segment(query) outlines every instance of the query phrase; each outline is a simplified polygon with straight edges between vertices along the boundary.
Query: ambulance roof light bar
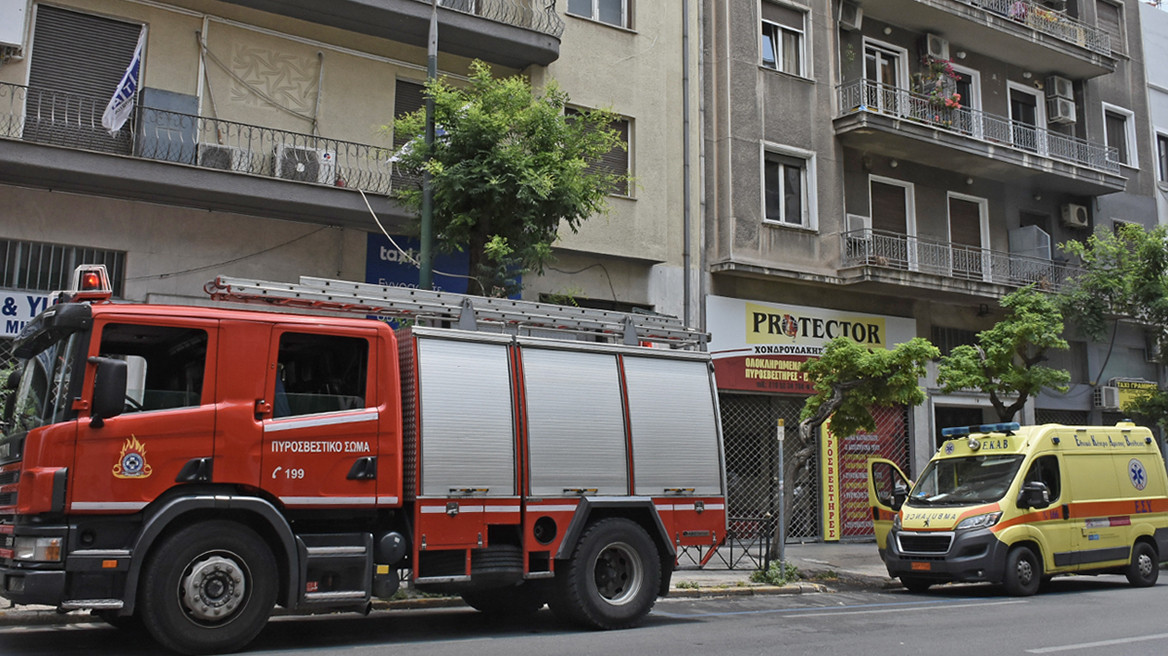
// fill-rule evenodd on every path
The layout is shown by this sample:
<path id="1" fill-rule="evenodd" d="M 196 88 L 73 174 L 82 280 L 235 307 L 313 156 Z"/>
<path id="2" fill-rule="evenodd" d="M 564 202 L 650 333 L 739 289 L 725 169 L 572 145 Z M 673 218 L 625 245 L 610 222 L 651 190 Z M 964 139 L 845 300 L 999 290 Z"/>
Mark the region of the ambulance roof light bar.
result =
<path id="1" fill-rule="evenodd" d="M 1020 424 L 1016 422 L 1010 422 L 1008 423 L 984 424 L 977 426 L 967 426 L 946 428 L 942 430 L 942 435 L 947 438 L 955 438 L 964 437 L 973 433 L 1003 433 L 1010 435 L 1015 431 L 1020 429 Z"/>
<path id="2" fill-rule="evenodd" d="M 112 296 L 112 287 L 105 266 L 100 264 L 84 264 L 76 267 L 73 273 L 71 285 L 68 290 L 53 292 L 52 303 L 86 301 L 108 301 Z"/>

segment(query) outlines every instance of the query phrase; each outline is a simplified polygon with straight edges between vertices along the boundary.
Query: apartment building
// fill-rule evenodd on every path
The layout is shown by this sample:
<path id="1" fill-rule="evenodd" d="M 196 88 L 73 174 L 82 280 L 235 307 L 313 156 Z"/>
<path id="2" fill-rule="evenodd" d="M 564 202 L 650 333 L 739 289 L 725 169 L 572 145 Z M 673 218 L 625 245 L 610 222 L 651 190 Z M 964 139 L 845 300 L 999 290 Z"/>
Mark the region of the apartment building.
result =
<path id="1" fill-rule="evenodd" d="M 416 268 L 380 233 L 365 199 L 392 236 L 409 235 L 414 218 L 391 198 L 396 185 L 417 183 L 395 171 L 390 156 L 403 141 L 382 129 L 396 115 L 422 107 L 430 0 L 336 1 L 284 0 L 0 0 L 0 300 L 5 338 L 44 305 L 48 291 L 66 286 L 74 262 L 106 262 L 119 298 L 149 302 L 204 303 L 203 285 L 216 274 L 293 281 L 304 274 L 403 285 L 417 283 Z M 496 75 L 526 74 L 537 87 L 555 77 L 577 108 L 610 107 L 622 118 L 617 124 L 629 147 L 606 158 L 603 165 L 634 173 L 637 183 L 610 196 L 611 213 L 588 221 L 578 234 L 561 234 L 557 261 L 544 277 L 528 276 L 524 296 L 565 295 L 603 307 L 639 307 L 679 315 L 692 305 L 684 300 L 684 215 L 698 204 L 698 169 L 687 167 L 685 139 L 697 153 L 697 38 L 687 40 L 682 8 L 660 0 L 439 0 L 439 75 L 464 81 L 474 58 L 486 61 Z M 140 82 L 133 114 L 111 136 L 101 117 L 136 53 L 140 51 Z M 685 131 L 685 43 L 691 51 L 693 131 Z M 465 257 L 439 257 L 436 269 L 465 274 Z M 458 291 L 465 279 L 435 275 L 435 286 Z M 397 240 L 408 250 L 417 241 Z M 696 5 L 689 22 L 697 29 Z M 11 340 L 0 338 L 0 353 Z"/>
<path id="2" fill-rule="evenodd" d="M 1168 223 L 1168 70 L 1152 66 L 1147 71 L 1147 78 L 1154 163 L 1157 185 L 1156 200 L 1160 223 Z M 1153 4 L 1141 3 L 1140 8 L 1141 28 L 1145 51 L 1154 55 L 1168 53 L 1168 10 L 1161 3 Z"/>
<path id="3" fill-rule="evenodd" d="M 1057 291 L 1073 268 L 1057 245 L 1126 222 L 1156 224 L 1156 159 L 1151 147 L 1138 2 L 1119 0 L 708 0 L 703 15 L 705 190 L 704 315 L 713 337 L 731 478 L 758 490 L 740 497 L 731 515 L 762 515 L 766 504 L 769 472 L 757 466 L 777 417 L 792 425 L 810 389 L 793 369 L 841 332 L 878 348 L 917 336 L 929 338 L 944 351 L 968 342 L 1002 316 L 997 300 L 1026 283 Z M 886 457 L 915 473 L 935 451 L 941 427 L 998 421 L 984 396 L 975 393 L 941 394 L 931 369 L 924 406 L 880 413 L 876 433 L 847 440 L 796 481 L 795 533 L 825 539 L 869 535 L 864 462 L 871 454 Z M 1029 403 L 1018 420 L 1075 424 L 1116 421 L 1116 394 L 1098 392 L 1115 378 L 1160 382 L 1160 369 L 1148 360 L 1142 330 L 1124 325 L 1108 357 L 1108 344 L 1089 344 L 1069 330 L 1070 352 L 1052 354 L 1049 364 L 1070 370 L 1074 381 L 1068 394 L 1047 393 Z M 842 508 L 830 515 L 826 509 L 833 499 Z"/>

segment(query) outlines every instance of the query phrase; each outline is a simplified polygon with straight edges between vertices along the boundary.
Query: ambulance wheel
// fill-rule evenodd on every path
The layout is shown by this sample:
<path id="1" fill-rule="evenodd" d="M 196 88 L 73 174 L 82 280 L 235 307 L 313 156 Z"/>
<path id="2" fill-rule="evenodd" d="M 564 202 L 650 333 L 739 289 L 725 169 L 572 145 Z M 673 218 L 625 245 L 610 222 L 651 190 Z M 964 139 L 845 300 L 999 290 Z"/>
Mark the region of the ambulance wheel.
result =
<path id="1" fill-rule="evenodd" d="M 900 579 L 901 583 L 908 591 L 916 593 L 922 593 L 927 591 L 933 583 L 927 579 L 905 576 L 901 576 Z"/>
<path id="2" fill-rule="evenodd" d="M 1125 573 L 1130 584 L 1135 587 L 1151 587 L 1158 581 L 1159 565 L 1155 550 L 1148 543 L 1140 541 L 1133 545 L 1131 562 Z"/>
<path id="3" fill-rule="evenodd" d="M 1038 591 L 1043 576 L 1041 564 L 1031 549 L 1024 546 L 1019 546 L 1010 550 L 1007 556 L 1005 574 L 1003 583 L 1007 593 L 1013 596 L 1032 596 Z"/>
<path id="4" fill-rule="evenodd" d="M 528 582 L 521 585 L 495 589 L 461 593 L 463 600 L 471 607 L 491 617 L 521 617 L 531 615 L 540 610 L 546 604 L 546 596 L 540 586 Z"/>
<path id="5" fill-rule="evenodd" d="M 583 626 L 605 630 L 629 628 L 640 624 L 655 603 L 661 576 L 661 560 L 655 544 L 643 528 L 631 520 L 620 518 L 609 518 L 598 521 L 587 528 L 577 545 L 572 558 L 556 573 L 554 593 L 549 604 L 557 616 Z"/>
<path id="6" fill-rule="evenodd" d="M 165 539 L 146 562 L 139 607 L 145 628 L 163 646 L 178 653 L 192 655 L 236 651 L 252 641 L 265 626 L 276 601 L 278 572 L 272 552 L 258 534 L 244 525 L 229 521 L 209 521 L 188 526 Z"/>

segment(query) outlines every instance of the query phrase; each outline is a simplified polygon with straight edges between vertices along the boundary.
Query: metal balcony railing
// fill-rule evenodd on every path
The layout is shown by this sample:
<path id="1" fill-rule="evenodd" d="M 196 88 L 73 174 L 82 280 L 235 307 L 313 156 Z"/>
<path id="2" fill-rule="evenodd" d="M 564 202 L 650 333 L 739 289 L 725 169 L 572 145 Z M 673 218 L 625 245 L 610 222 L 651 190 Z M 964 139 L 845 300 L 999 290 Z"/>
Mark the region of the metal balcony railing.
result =
<path id="1" fill-rule="evenodd" d="M 841 268 L 868 266 L 894 270 L 924 273 L 948 278 L 977 281 L 1007 286 L 1020 287 L 1032 284 L 1045 291 L 1059 292 L 1080 269 L 1046 259 L 1006 252 L 996 251 L 879 230 L 866 229 L 841 233 Z"/>
<path id="2" fill-rule="evenodd" d="M 389 193 L 394 179 L 391 149 L 205 117 L 140 107 L 116 135 L 111 136 L 100 123 L 108 100 L 0 83 L 0 138 L 14 139 L 261 176 L 273 177 L 296 182 L 358 189 L 381 194 Z"/>
<path id="3" fill-rule="evenodd" d="M 1064 12 L 1054 10 L 1029 0 L 957 0 L 965 4 L 975 7 L 979 7 L 987 11 L 1026 25 L 1034 30 L 1073 44 L 1079 45 L 1099 54 L 1111 56 L 1110 36 L 1107 32 L 1072 18 Z"/>
<path id="4" fill-rule="evenodd" d="M 861 112 L 872 112 L 946 129 L 967 138 L 1053 159 L 1113 174 L 1120 174 L 1117 148 L 1089 142 L 1078 138 L 967 107 L 949 108 L 927 95 L 863 79 L 843 84 L 838 88 L 840 115 L 844 116 Z"/>
<path id="5" fill-rule="evenodd" d="M 556 37 L 561 37 L 564 27 L 563 21 L 555 11 L 555 0 L 439 0 L 438 5 L 445 8 L 482 17 L 494 21 L 529 29 Z M 431 0 L 418 0 L 429 4 Z"/>

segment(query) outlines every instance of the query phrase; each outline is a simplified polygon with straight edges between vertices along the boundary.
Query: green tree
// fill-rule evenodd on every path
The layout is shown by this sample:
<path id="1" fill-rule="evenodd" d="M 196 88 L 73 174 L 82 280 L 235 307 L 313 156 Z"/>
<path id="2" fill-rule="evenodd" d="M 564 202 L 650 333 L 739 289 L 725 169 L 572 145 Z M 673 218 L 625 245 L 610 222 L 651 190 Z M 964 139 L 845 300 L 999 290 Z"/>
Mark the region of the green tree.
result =
<path id="1" fill-rule="evenodd" d="M 416 135 L 397 154 L 399 169 L 418 175 L 426 168 L 432 175 L 435 241 L 440 250 L 469 250 L 472 294 L 509 295 L 519 290 L 515 276 L 530 272 L 541 273 L 552 257 L 552 247 L 562 224 L 575 232 L 587 217 L 608 212 L 607 193 L 628 177 L 588 165 L 615 148 L 625 148 L 617 132 L 609 127 L 616 115 L 606 110 L 583 111 L 564 116 L 568 97 L 552 80 L 536 95 L 527 79 L 519 76 L 493 79 L 488 65 L 475 60 L 468 86 L 460 87 L 442 79 L 426 84 L 426 94 L 435 100 L 435 123 L 443 132 L 429 153 L 424 143 L 425 110 L 397 118 L 392 128 L 396 135 Z M 421 185 L 406 185 L 394 194 L 408 207 L 419 212 L 422 202 Z"/>
<path id="2" fill-rule="evenodd" d="M 1164 365 L 1168 346 L 1168 229 L 1159 225 L 1150 231 L 1141 226 L 1130 224 L 1121 226 L 1116 232 L 1099 231 L 1084 242 L 1070 242 L 1059 245 L 1063 252 L 1079 257 L 1083 265 L 1060 295 L 1064 314 L 1082 336 L 1097 342 L 1107 341 L 1109 346 L 1104 362 L 1091 383 L 1097 386 L 1109 360 L 1121 322 L 1140 324 L 1156 346 L 1154 358 L 1159 364 Z M 1122 410 L 1145 420 L 1168 428 L 1168 395 L 1160 392 L 1143 396 Z"/>
<path id="3" fill-rule="evenodd" d="M 966 389 L 977 389 L 988 395 L 1000 421 L 1010 422 L 1030 397 L 1035 396 L 1045 387 L 1065 392 L 1070 378 L 1069 372 L 1043 366 L 1048 350 L 1070 348 L 1062 337 L 1064 322 L 1055 298 L 1028 285 L 1007 295 L 999 302 L 1008 310 L 1007 317 L 988 330 L 978 333 L 978 346 L 964 345 L 954 348 L 950 355 L 941 358 L 937 380 L 945 393 Z M 1008 398 L 1016 396 L 1015 400 L 1007 404 Z"/>

